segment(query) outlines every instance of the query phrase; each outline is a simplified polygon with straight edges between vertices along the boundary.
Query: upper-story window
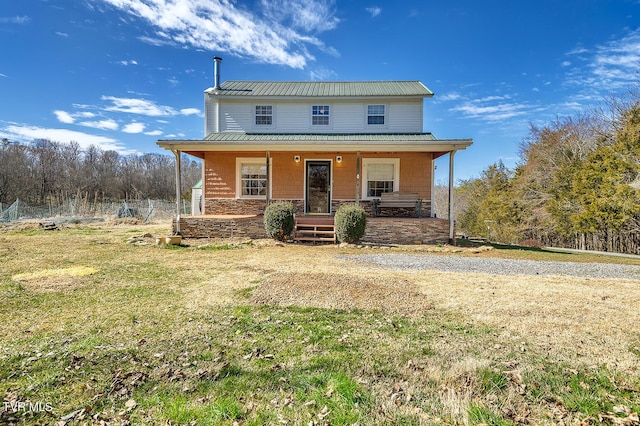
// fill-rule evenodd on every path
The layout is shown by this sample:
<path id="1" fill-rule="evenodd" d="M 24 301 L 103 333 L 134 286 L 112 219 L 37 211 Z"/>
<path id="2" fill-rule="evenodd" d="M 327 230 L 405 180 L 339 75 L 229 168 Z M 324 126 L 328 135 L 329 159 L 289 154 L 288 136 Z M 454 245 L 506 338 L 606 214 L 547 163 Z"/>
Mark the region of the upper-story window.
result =
<path id="1" fill-rule="evenodd" d="M 313 105 L 312 108 L 312 125 L 329 125 L 330 109 L 328 105 Z"/>
<path id="2" fill-rule="evenodd" d="M 367 105 L 367 125 L 385 125 L 385 105 L 381 104 L 377 104 L 375 105 Z"/>
<path id="3" fill-rule="evenodd" d="M 257 105 L 255 108 L 255 125 L 273 125 L 273 109 L 271 105 Z"/>

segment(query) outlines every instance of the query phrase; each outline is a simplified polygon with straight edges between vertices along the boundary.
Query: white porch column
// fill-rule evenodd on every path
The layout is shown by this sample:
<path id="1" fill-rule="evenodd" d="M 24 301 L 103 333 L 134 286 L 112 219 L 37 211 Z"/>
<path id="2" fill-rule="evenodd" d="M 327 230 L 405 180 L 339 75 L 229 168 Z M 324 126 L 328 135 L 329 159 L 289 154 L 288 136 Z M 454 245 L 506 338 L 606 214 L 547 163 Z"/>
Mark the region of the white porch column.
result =
<path id="1" fill-rule="evenodd" d="M 267 207 L 270 203 L 271 197 L 270 191 L 271 185 L 270 162 L 270 151 L 266 151 L 266 205 Z"/>
<path id="2" fill-rule="evenodd" d="M 357 151 L 356 156 L 356 172 L 355 203 L 359 205 L 360 195 L 360 184 L 361 162 L 361 155 L 360 151 Z"/>
<path id="3" fill-rule="evenodd" d="M 455 148 L 454 150 L 450 151 L 449 166 L 449 222 L 450 220 L 449 229 L 449 237 L 450 243 L 455 243 L 454 226 L 454 156 L 457 151 Z"/>
<path id="4" fill-rule="evenodd" d="M 435 172 L 437 167 L 432 153 L 431 156 L 431 180 L 430 203 L 430 217 L 433 218 L 435 217 L 435 205 L 434 201 L 435 195 Z"/>
<path id="5" fill-rule="evenodd" d="M 181 206 L 181 150 L 171 150 L 174 154 L 175 158 L 176 187 L 176 235 L 180 235 L 180 228 Z"/>

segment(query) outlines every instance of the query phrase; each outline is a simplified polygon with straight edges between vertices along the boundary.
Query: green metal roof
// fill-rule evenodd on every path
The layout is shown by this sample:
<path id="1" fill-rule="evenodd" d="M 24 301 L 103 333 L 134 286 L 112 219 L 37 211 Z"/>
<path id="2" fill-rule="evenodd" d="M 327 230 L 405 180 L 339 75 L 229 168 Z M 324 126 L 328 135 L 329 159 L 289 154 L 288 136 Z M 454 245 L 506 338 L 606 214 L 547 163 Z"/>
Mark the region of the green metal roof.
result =
<path id="1" fill-rule="evenodd" d="M 255 142 L 267 141 L 282 142 L 307 141 L 316 141 L 321 142 L 330 141 L 359 142 L 363 141 L 382 142 L 428 141 L 436 141 L 437 139 L 430 133 L 401 133 L 351 134 L 309 134 L 275 133 L 254 133 L 226 132 L 224 133 L 211 133 L 204 139 L 205 141 L 226 142 L 236 141 Z"/>
<path id="2" fill-rule="evenodd" d="M 256 81 L 232 81 L 222 83 L 220 89 L 210 88 L 204 92 L 217 96 L 232 97 L 395 97 L 399 96 L 418 97 L 430 97 L 434 95 L 421 81 L 373 81 L 351 82 L 298 82 Z"/>

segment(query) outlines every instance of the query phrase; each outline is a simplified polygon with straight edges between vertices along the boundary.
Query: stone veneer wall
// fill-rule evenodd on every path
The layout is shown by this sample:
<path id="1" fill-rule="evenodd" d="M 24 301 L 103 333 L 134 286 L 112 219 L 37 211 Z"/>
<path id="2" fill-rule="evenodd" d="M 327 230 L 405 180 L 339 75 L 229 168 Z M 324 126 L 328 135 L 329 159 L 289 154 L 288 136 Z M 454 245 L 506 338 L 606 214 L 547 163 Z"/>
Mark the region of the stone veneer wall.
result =
<path id="1" fill-rule="evenodd" d="M 449 220 L 432 218 L 401 218 L 401 219 L 377 217 L 368 217 L 365 234 L 361 242 L 368 242 L 388 244 L 426 244 L 449 243 Z"/>
<path id="2" fill-rule="evenodd" d="M 262 215 L 266 207 L 266 201 L 258 199 L 205 199 L 205 215 Z M 399 208 L 386 208 L 381 211 L 381 216 L 389 216 L 408 217 L 415 216 L 415 209 Z M 293 203 L 295 209 L 295 213 L 300 215 L 304 214 L 304 200 L 278 200 L 272 200 L 272 202 L 285 201 Z M 375 216 L 373 201 L 368 200 L 360 200 L 359 205 L 365 209 L 367 216 Z M 332 200 L 331 213 L 334 214 L 342 204 L 350 204 L 355 203 L 355 200 L 336 200 Z M 430 203 L 423 203 L 422 210 L 422 218 L 430 217 Z"/>
<path id="3" fill-rule="evenodd" d="M 449 221 L 444 219 L 426 218 L 400 218 L 402 219 L 368 217 L 365 235 L 362 239 L 362 242 L 388 244 L 428 244 L 447 243 L 449 239 Z M 234 237 L 255 239 L 266 238 L 262 215 L 242 218 L 215 218 L 195 216 L 181 217 L 180 224 L 181 235 L 186 238 L 230 238 Z M 173 220 L 173 229 L 175 232 L 175 220 Z"/>
<path id="4" fill-rule="evenodd" d="M 209 199 L 205 199 L 205 208 L 204 213 L 207 215 L 259 215 L 263 214 L 266 206 L 266 201 L 263 199 Z"/>
<path id="5" fill-rule="evenodd" d="M 181 217 L 180 222 L 180 234 L 186 238 L 250 238 L 255 239 L 267 237 L 264 226 L 263 216 L 256 216 L 241 218 L 207 218 L 196 216 Z M 175 218 L 173 221 L 173 229 L 175 233 Z"/>

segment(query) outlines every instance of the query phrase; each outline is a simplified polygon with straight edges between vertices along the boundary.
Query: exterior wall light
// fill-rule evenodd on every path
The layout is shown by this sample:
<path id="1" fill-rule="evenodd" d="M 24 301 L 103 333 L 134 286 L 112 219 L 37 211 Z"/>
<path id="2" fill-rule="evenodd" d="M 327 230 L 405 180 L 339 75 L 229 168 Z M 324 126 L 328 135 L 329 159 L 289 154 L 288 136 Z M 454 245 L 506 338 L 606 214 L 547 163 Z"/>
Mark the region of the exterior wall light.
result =
<path id="1" fill-rule="evenodd" d="M 342 156 L 337 156 L 336 159 L 337 163 L 341 163 L 342 161 Z"/>
<path id="2" fill-rule="evenodd" d="M 297 163 L 301 162 L 300 161 L 300 157 L 299 155 L 295 155 L 294 157 L 294 161 Z"/>

